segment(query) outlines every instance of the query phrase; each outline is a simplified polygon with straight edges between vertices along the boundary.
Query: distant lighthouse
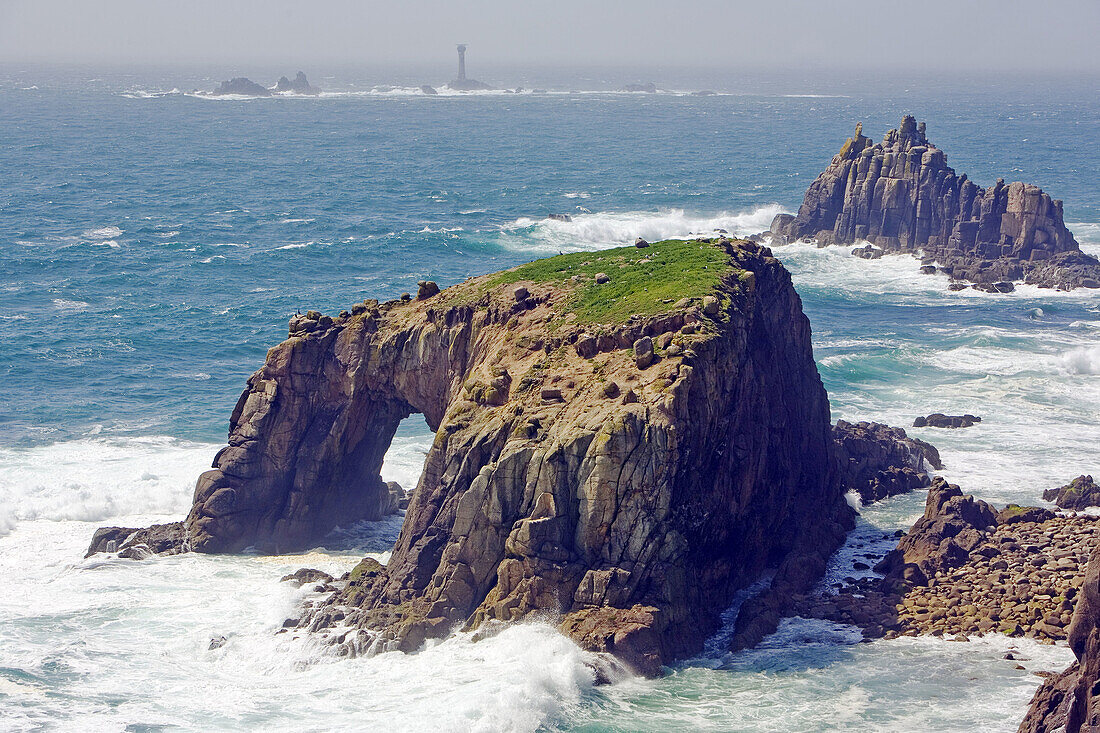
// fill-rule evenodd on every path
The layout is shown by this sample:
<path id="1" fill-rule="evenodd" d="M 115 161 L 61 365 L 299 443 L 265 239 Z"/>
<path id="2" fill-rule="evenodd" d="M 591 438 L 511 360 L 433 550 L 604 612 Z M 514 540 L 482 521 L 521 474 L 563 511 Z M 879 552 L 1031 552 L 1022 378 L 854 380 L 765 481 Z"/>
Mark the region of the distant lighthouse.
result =
<path id="1" fill-rule="evenodd" d="M 471 91 L 492 89 L 489 85 L 474 79 L 470 79 L 466 77 L 465 56 L 467 48 L 466 44 L 458 44 L 457 48 L 459 59 L 458 73 L 457 78 L 450 82 L 447 87 L 453 90 L 464 91 Z"/>

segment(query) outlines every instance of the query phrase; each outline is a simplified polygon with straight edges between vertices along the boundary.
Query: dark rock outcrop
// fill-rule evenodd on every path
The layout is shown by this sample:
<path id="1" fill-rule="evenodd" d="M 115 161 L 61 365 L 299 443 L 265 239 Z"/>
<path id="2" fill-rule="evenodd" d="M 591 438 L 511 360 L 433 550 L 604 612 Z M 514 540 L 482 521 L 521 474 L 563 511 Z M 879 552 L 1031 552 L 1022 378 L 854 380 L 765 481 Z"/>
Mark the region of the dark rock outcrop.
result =
<path id="1" fill-rule="evenodd" d="M 135 528 L 109 527 L 99 529 L 95 532 L 85 558 L 99 552 L 117 552 L 120 557 L 135 559 L 144 559 L 151 556 L 176 554 L 190 550 L 186 530 L 182 522 L 168 523 L 141 529 Z"/>
<path id="2" fill-rule="evenodd" d="M 215 96 L 230 95 L 236 95 L 260 97 L 269 97 L 273 92 L 269 89 L 244 77 L 238 77 L 223 82 L 214 90 L 210 94 Z"/>
<path id="3" fill-rule="evenodd" d="M 862 502 L 867 503 L 928 486 L 931 481 L 928 470 L 944 468 L 935 447 L 923 441 L 908 437 L 903 429 L 872 422 L 849 423 L 840 419 L 833 428 L 839 480 L 845 491 L 857 491 Z"/>
<path id="4" fill-rule="evenodd" d="M 829 165 L 810 186 L 796 217 L 781 213 L 771 225 L 772 235 L 786 242 L 812 237 L 822 245 L 868 242 L 884 251 L 920 254 L 939 263 L 940 269 L 954 280 L 966 280 L 1001 293 L 998 283 L 1019 280 L 1051 288 L 1100 287 L 1100 261 L 1082 252 L 1064 223 L 1062 201 L 1052 199 L 1038 187 L 1017 182 L 1006 185 L 999 179 L 993 187 L 982 188 L 948 166 L 943 152 L 928 141 L 923 123 L 918 125 L 912 116 L 905 116 L 898 129 L 888 131 L 881 143 L 872 143 L 859 125 Z M 873 250 L 862 249 L 859 256 L 874 256 Z"/>
<path id="5" fill-rule="evenodd" d="M 955 429 L 969 427 L 981 421 L 980 417 L 968 414 L 957 416 L 951 416 L 940 413 L 934 413 L 927 416 L 918 417 L 914 420 L 913 427 L 929 427 Z"/>
<path id="6" fill-rule="evenodd" d="M 297 587 L 308 584 L 322 584 L 331 583 L 334 579 L 331 575 L 321 570 L 310 568 L 301 568 L 293 573 L 282 577 L 279 582 L 288 582 Z"/>
<path id="7" fill-rule="evenodd" d="M 1083 509 L 1087 507 L 1100 506 L 1100 488 L 1093 479 L 1092 475 L 1082 475 L 1077 477 L 1067 485 L 1057 488 L 1044 491 L 1043 496 L 1044 500 L 1053 502 L 1061 508 L 1074 510 Z"/>
<path id="8" fill-rule="evenodd" d="M 311 85 L 303 71 L 298 71 L 294 80 L 290 80 L 285 76 L 280 77 L 274 89 L 274 92 L 316 96 L 322 93 L 320 89 Z"/>
<path id="9" fill-rule="evenodd" d="M 959 566 L 966 562 L 970 552 L 975 549 L 998 524 L 997 511 L 987 503 L 968 495 L 964 496 L 959 487 L 937 476 L 929 490 L 924 515 L 902 539 L 897 547 L 875 566 L 875 570 L 889 577 L 897 578 L 916 585 L 925 585 L 937 572 Z"/>
<path id="10" fill-rule="evenodd" d="M 1068 633 L 1068 642 L 1078 661 L 1061 674 L 1048 678 L 1034 696 L 1028 713 L 1018 730 L 1029 733 L 1052 733 L 1063 730 L 1067 733 L 1100 730 L 1100 545 L 1089 558 L 1083 584 L 1078 595 Z"/>

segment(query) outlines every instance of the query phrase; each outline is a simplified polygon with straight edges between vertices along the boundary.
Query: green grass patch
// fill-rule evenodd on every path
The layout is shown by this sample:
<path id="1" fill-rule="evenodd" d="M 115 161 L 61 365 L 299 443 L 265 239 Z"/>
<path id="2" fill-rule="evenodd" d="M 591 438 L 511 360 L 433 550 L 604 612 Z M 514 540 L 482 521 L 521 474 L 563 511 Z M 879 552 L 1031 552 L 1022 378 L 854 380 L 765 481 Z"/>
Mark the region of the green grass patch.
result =
<path id="1" fill-rule="evenodd" d="M 670 310 L 673 303 L 685 297 L 700 298 L 713 292 L 722 276 L 733 270 L 733 264 L 726 252 L 715 244 L 692 240 L 666 240 L 642 249 L 631 246 L 607 250 L 566 254 L 540 260 L 500 273 L 490 280 L 492 286 L 526 281 L 551 284 L 569 292 L 563 312 L 574 314 L 576 323 L 611 324 L 624 322 L 632 315 L 650 316 Z M 602 285 L 595 282 L 596 273 L 606 273 L 611 281 Z M 571 279 L 578 275 L 583 278 L 579 283 Z"/>

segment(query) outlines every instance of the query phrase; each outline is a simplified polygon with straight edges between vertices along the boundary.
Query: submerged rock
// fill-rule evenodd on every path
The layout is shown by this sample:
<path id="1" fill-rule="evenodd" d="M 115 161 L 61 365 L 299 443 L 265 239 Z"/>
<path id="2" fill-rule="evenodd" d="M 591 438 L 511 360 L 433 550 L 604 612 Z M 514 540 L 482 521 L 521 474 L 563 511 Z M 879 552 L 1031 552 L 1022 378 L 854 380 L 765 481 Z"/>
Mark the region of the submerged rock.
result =
<path id="1" fill-rule="evenodd" d="M 944 153 L 927 140 L 924 125 L 908 115 L 877 144 L 862 135 L 862 124 L 808 189 L 797 216 L 782 214 L 774 218 L 770 232 L 782 242 L 813 238 L 823 245 L 868 242 L 884 252 L 907 252 L 935 260 L 952 279 L 971 281 L 992 292 L 1010 292 L 1012 280 L 1053 288 L 1100 287 L 1100 261 L 1082 251 L 1064 223 L 1062 201 L 1053 199 L 1036 186 L 999 180 L 990 188 L 981 188 L 948 166 Z M 863 247 L 852 253 L 874 259 L 876 250 Z"/>
<path id="2" fill-rule="evenodd" d="M 651 82 L 645 83 L 631 83 L 624 86 L 623 91 L 635 93 L 655 93 L 658 91 L 655 83 Z"/>
<path id="3" fill-rule="evenodd" d="M 1060 508 L 1076 510 L 1100 505 L 1100 488 L 1093 479 L 1092 475 L 1082 475 L 1077 477 L 1067 485 L 1054 489 L 1044 491 L 1043 500 L 1054 502 Z"/>
<path id="4" fill-rule="evenodd" d="M 977 423 L 981 422 L 982 418 L 977 416 L 966 414 L 959 416 L 951 416 L 940 413 L 935 413 L 922 417 L 918 417 L 914 420 L 913 427 L 929 427 L 953 429 L 969 427 Z"/>

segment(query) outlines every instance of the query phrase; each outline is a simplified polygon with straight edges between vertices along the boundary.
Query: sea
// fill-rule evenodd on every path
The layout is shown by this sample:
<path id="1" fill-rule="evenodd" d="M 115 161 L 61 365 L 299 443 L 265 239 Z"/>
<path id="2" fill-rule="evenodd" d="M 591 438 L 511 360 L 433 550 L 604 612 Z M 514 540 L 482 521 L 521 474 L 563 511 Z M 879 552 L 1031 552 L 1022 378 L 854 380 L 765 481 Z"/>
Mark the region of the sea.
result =
<path id="1" fill-rule="evenodd" d="M 955 168 L 985 186 L 1000 178 L 1036 183 L 1064 203 L 1066 221 L 1085 251 L 1100 253 L 1100 77 L 900 73 L 806 73 L 713 69 L 470 69 L 510 92 L 423 94 L 418 85 L 446 82 L 446 69 L 305 68 L 320 97 L 211 98 L 195 92 L 242 74 L 267 84 L 297 68 L 88 68 L 5 63 L 0 72 L 0 731 L 680 731 L 1014 731 L 1043 673 L 1064 668 L 1073 658 L 1068 648 L 993 635 L 964 642 L 927 637 L 867 642 L 856 628 L 790 617 L 756 649 L 728 654 L 722 633 L 659 679 L 628 678 L 597 687 L 587 654 L 544 622 L 521 623 L 482 641 L 460 632 L 413 653 L 339 659 L 312 638 L 275 633 L 312 593 L 279 580 L 302 566 L 343 573 L 366 554 L 386 561 L 402 517 L 341 528 L 307 552 L 289 555 L 177 556 L 138 561 L 83 555 L 94 530 L 103 525 L 141 526 L 184 516 L 196 481 L 223 442 L 234 401 L 297 310 L 339 311 L 364 298 L 392 299 L 427 278 L 444 286 L 541 257 L 671 237 L 764 231 L 776 213 L 796 211 L 806 188 L 860 121 L 874 139 L 912 113 Z M 812 325 L 816 360 L 836 418 L 906 425 L 928 412 L 979 414 L 983 422 L 965 430 L 908 429 L 940 448 L 946 479 L 993 503 L 1042 504 L 1041 492 L 1100 469 L 1100 291 L 1054 292 L 1024 285 L 1008 295 L 949 291 L 946 277 L 921 275 L 912 256 L 857 259 L 845 248 L 792 244 L 774 249 L 792 275 Z M 825 583 L 853 576 L 856 559 L 885 551 L 924 509 L 919 491 L 862 508 L 858 527 L 830 565 Z M 383 477 L 414 487 L 433 436 L 421 416 L 403 422 L 386 458 Z M 621 92 L 626 83 L 654 80 L 656 94 Z"/>

